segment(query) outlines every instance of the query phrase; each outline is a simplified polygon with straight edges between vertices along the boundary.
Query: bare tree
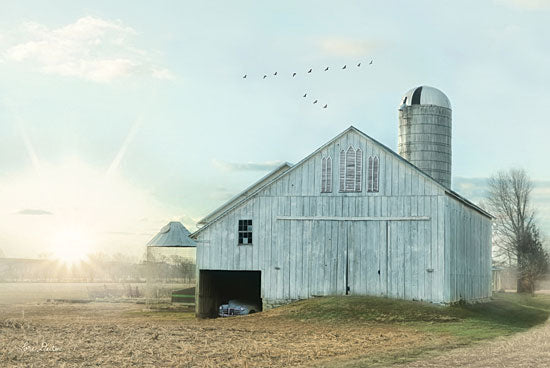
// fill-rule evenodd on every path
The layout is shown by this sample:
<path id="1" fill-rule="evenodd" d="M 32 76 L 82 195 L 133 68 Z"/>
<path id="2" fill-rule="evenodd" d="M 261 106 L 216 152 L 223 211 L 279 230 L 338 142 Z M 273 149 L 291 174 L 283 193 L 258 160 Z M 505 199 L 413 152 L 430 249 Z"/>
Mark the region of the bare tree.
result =
<path id="1" fill-rule="evenodd" d="M 526 173 L 523 169 L 512 169 L 507 172 L 500 172 L 489 179 L 489 189 L 487 201 L 490 211 L 496 217 L 494 221 L 494 233 L 493 242 L 495 246 L 495 256 L 506 262 L 510 266 L 517 265 L 518 273 L 517 292 L 533 292 L 536 279 L 541 277 L 540 272 L 532 272 L 536 269 L 540 271 L 542 268 L 546 273 L 546 267 L 535 267 L 537 258 L 547 259 L 547 255 L 540 240 L 539 232 L 535 222 L 535 213 L 530 202 L 530 197 L 533 185 Z"/>

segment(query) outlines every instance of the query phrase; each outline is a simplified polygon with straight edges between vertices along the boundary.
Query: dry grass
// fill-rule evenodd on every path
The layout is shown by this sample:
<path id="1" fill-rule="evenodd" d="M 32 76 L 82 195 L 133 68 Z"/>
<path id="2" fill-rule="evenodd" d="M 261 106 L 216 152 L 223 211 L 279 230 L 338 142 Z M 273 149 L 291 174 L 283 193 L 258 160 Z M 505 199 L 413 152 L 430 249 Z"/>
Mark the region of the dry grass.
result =
<path id="1" fill-rule="evenodd" d="M 62 304 L 0 305 L 0 361 L 7 366 L 127 366 L 228 367 L 292 367 L 319 364 L 328 360 L 349 360 L 360 356 L 381 354 L 407 347 L 411 348 L 425 344 L 428 335 L 397 327 L 349 324 L 339 325 L 297 321 L 282 318 L 268 312 L 244 317 L 210 320 L 195 320 L 190 313 L 157 313 L 143 312 L 142 306 L 118 303 Z"/>
<path id="2" fill-rule="evenodd" d="M 167 305 L 156 305 L 153 311 L 142 304 L 101 302 L 70 303 L 26 302 L 27 295 L 17 304 L 17 293 L 12 293 L 9 305 L 0 299 L 0 366 L 51 367 L 93 366 L 188 367 L 288 367 L 311 366 L 344 367 L 383 366 L 441 355 L 413 366 L 464 366 L 483 367 L 483 356 L 495 357 L 504 356 L 509 361 L 517 362 L 516 356 L 537 354 L 541 346 L 549 352 L 549 328 L 527 330 L 544 322 L 550 313 L 550 296 L 542 295 L 535 298 L 517 295 L 499 295 L 490 303 L 469 306 L 439 307 L 425 303 L 400 301 L 371 297 L 328 297 L 299 302 L 270 311 L 249 316 L 210 320 L 196 320 L 192 311 Z M 492 343 L 445 352 L 458 347 L 505 335 L 514 335 Z M 527 361 L 546 363 L 538 366 L 550 366 L 550 352 Z"/>

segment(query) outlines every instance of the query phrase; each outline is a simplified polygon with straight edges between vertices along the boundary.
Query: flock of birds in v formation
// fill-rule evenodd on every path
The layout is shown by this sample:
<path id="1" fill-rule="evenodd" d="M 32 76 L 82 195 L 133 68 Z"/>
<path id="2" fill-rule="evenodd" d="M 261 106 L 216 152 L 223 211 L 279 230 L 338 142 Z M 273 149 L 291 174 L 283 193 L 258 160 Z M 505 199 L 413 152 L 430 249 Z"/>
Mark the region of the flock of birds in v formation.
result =
<path id="1" fill-rule="evenodd" d="M 313 72 L 313 68 L 310 68 L 307 72 L 306 74 L 310 74 Z M 325 67 L 323 71 L 325 72 L 329 71 L 330 67 L 328 66 L 326 67 Z M 265 79 L 269 76 L 265 73 L 261 79 Z M 347 69 L 347 64 L 346 64 L 340 69 L 344 70 Z M 274 77 L 278 76 L 278 72 L 276 70 L 273 74 Z M 296 77 L 297 73 L 293 71 L 292 76 L 292 78 Z M 248 75 L 244 74 L 242 78 L 247 80 Z M 318 99 L 313 100 L 313 104 L 317 104 L 318 103 Z M 308 94 L 307 92 L 301 97 L 306 98 L 307 98 Z M 355 66 L 357 67 L 361 67 L 362 63 L 360 62 Z M 373 60 L 371 60 L 368 65 L 372 65 L 373 64 Z M 325 109 L 329 106 L 326 104 L 322 107 Z"/>

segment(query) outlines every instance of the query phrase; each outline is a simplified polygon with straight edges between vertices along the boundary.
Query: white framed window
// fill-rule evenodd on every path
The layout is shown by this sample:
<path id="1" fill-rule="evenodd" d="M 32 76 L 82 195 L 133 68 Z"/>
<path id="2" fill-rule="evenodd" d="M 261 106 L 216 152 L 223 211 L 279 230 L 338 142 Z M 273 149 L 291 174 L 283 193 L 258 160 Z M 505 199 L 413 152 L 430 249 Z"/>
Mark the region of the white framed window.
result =
<path id="1" fill-rule="evenodd" d="M 322 158 L 321 192 L 324 193 L 331 193 L 332 191 L 332 160 L 330 156 L 327 156 Z"/>
<path id="2" fill-rule="evenodd" d="M 340 153 L 340 192 L 361 192 L 362 188 L 362 150 L 360 149 L 355 150 L 351 145 L 346 151 L 342 150 Z"/>
<path id="3" fill-rule="evenodd" d="M 367 192 L 379 192 L 379 160 L 378 156 L 370 156 L 368 160 L 368 166 L 367 171 L 368 175 Z"/>

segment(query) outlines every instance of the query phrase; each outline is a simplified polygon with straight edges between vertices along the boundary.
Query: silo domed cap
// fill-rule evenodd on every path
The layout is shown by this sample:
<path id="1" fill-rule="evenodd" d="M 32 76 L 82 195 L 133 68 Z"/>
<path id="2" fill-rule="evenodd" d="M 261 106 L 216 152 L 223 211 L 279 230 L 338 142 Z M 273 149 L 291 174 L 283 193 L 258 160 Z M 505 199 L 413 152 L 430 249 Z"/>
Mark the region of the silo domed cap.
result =
<path id="1" fill-rule="evenodd" d="M 431 105 L 438 106 L 446 108 L 451 109 L 451 104 L 447 96 L 443 92 L 436 88 L 428 86 L 420 86 L 414 88 L 410 90 L 405 94 L 401 100 L 400 106 L 405 105 L 409 106 L 412 105 Z"/>

